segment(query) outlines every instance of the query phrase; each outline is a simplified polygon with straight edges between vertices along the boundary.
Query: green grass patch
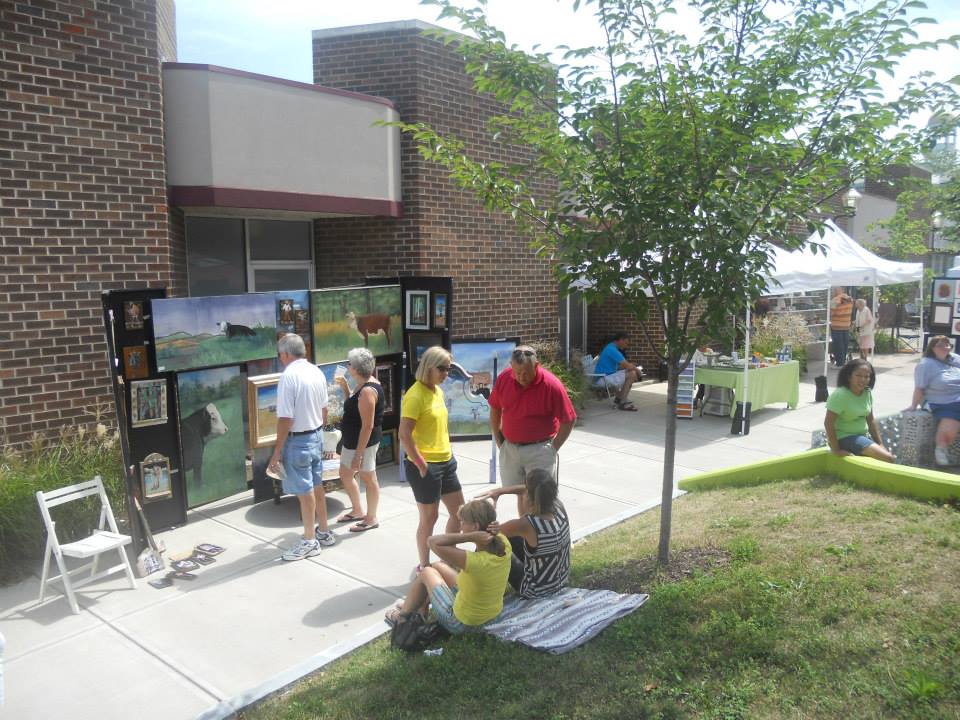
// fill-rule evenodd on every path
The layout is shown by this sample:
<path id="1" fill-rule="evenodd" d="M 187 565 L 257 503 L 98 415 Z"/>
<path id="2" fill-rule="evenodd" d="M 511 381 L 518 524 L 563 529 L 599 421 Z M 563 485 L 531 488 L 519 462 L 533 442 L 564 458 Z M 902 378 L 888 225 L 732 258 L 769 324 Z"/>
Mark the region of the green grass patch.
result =
<path id="1" fill-rule="evenodd" d="M 960 718 L 960 668 L 955 660 L 960 649 L 960 551 L 944 540 L 960 537 L 960 514 L 951 507 L 890 498 L 823 478 L 689 494 L 674 501 L 673 562 L 665 571 L 651 562 L 657 545 L 658 514 L 653 511 L 587 539 L 574 548 L 573 584 L 650 593 L 647 604 L 580 649 L 558 658 L 480 636 L 450 638 L 441 657 L 410 656 L 390 650 L 385 639 L 376 641 L 300 683 L 288 693 L 242 713 L 244 720 L 327 718 L 470 718 L 488 714 L 501 718 L 725 718 Z"/>
<path id="2" fill-rule="evenodd" d="M 49 443 L 37 438 L 30 446 L 17 450 L 9 446 L 0 447 L 0 585 L 10 584 L 40 569 L 46 540 L 46 535 L 35 494 L 39 490 L 48 491 L 101 476 L 121 531 L 126 524 L 126 497 L 119 446 L 115 436 L 103 432 L 101 437 L 83 431 L 83 425 L 63 433 L 58 440 Z M 94 497 L 52 508 L 51 512 L 60 542 L 68 542 L 86 535 L 99 519 L 99 503 Z"/>

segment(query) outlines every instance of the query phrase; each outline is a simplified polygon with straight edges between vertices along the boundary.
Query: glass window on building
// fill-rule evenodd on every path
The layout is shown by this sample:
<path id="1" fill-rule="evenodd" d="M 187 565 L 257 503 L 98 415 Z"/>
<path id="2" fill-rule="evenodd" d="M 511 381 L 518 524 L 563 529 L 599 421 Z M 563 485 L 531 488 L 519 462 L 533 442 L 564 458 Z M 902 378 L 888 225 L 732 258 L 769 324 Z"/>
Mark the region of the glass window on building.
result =
<path id="1" fill-rule="evenodd" d="M 238 294 L 246 292 L 305 289 L 314 287 L 315 271 L 313 257 L 312 225 L 310 221 L 273 220 L 191 216 L 186 218 L 186 236 L 189 292 L 191 296 Z"/>
<path id="2" fill-rule="evenodd" d="M 239 294 L 246 292 L 245 252 L 244 243 L 244 220 L 235 218 L 189 217 L 185 218 L 189 295 L 196 296 Z"/>

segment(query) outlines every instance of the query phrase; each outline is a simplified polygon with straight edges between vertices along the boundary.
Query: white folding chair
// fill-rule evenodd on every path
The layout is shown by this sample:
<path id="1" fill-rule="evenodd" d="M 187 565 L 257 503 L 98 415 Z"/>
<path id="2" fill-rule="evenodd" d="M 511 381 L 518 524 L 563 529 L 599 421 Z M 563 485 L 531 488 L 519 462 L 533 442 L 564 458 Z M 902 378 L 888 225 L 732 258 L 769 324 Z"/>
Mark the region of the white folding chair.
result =
<path id="1" fill-rule="evenodd" d="M 605 392 L 608 400 L 616 407 L 615 395 L 611 394 L 611 387 L 605 380 L 605 375 L 594 372 L 597 359 L 586 353 L 581 360 L 583 369 L 583 373 L 589 386 L 596 392 L 599 398 L 601 390 Z"/>
<path id="2" fill-rule="evenodd" d="M 95 580 L 122 570 L 126 573 L 131 588 L 136 588 L 135 577 L 124 547 L 133 540 L 130 536 L 120 534 L 100 476 L 96 476 L 93 480 L 46 492 L 38 491 L 36 495 L 47 533 L 47 539 L 44 557 L 39 602 L 44 601 L 47 585 L 57 580 L 62 582 L 67 599 L 74 614 L 78 614 L 79 610 L 74 590 Z M 73 542 L 61 544 L 57 538 L 55 524 L 50 514 L 50 508 L 97 494 L 100 500 L 101 509 L 98 527 L 86 538 Z M 99 555 L 113 551 L 118 552 L 120 563 L 98 572 Z M 83 559 L 92 558 L 91 562 L 71 570 L 66 569 L 64 556 Z M 48 578 L 51 556 L 55 557 L 61 575 Z M 71 576 L 89 569 L 89 576 L 78 581 L 71 580 Z"/>

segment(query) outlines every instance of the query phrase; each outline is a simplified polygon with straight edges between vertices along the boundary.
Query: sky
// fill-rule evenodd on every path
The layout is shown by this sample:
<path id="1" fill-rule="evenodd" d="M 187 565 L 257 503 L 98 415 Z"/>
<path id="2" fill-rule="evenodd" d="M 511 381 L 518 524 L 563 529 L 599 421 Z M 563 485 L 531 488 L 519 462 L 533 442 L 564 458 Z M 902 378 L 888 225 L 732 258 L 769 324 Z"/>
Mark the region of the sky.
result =
<path id="1" fill-rule="evenodd" d="M 451 21 L 437 22 L 437 7 L 421 5 L 415 0 L 246 0 L 176 0 L 179 61 L 223 66 L 303 82 L 312 82 L 311 30 L 414 19 L 458 29 Z M 572 10 L 573 0 L 488 0 L 488 17 L 494 25 L 505 32 L 508 41 L 528 50 L 539 44 L 542 50 L 550 50 L 559 45 L 582 46 L 597 42 L 600 36 L 588 5 L 576 13 Z M 927 0 L 928 9 L 921 14 L 937 19 L 940 25 L 924 30 L 927 38 L 960 33 L 960 3 L 956 0 Z M 919 54 L 904 66 L 905 73 L 926 69 L 934 70 L 941 80 L 960 72 L 960 50 Z"/>

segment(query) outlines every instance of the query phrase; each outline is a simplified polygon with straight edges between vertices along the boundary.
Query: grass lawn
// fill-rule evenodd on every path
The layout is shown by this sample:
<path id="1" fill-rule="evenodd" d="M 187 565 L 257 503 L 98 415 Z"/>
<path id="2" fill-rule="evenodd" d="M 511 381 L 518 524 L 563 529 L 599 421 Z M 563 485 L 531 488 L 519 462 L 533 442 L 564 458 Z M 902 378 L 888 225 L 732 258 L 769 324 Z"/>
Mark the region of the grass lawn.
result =
<path id="1" fill-rule="evenodd" d="M 656 549 L 658 514 L 650 512 L 575 545 L 573 584 L 650 593 L 647 604 L 577 651 L 556 658 L 481 636 L 447 639 L 440 658 L 392 652 L 385 637 L 336 662 L 283 695 L 241 714 L 243 720 L 321 718 L 668 718 L 960 718 L 960 514 L 956 509 L 868 492 L 825 478 L 688 494 L 674 502 L 673 546 L 677 559 L 667 574 L 657 574 L 650 560 Z"/>

